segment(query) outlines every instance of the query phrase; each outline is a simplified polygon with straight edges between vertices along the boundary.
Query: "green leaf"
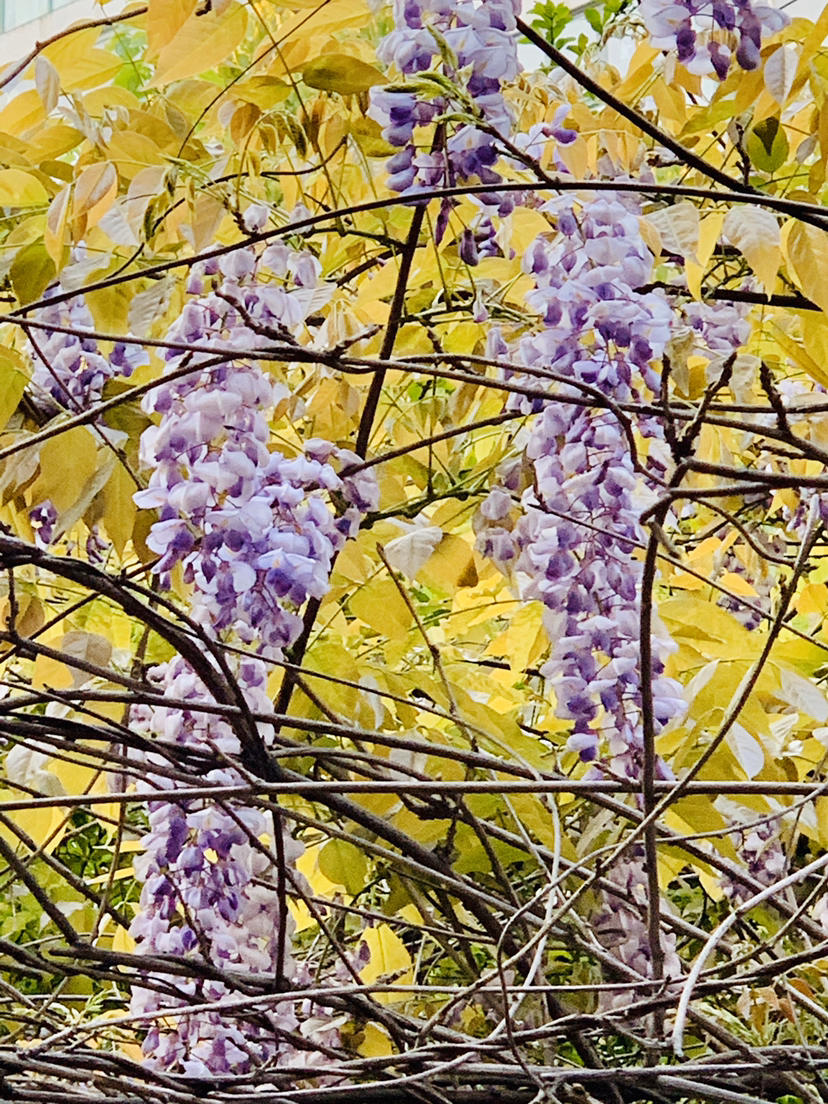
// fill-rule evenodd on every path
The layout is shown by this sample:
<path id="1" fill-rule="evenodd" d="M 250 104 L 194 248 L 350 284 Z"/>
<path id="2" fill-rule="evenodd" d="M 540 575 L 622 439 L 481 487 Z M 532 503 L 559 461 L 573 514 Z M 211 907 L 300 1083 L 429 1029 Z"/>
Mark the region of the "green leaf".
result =
<path id="1" fill-rule="evenodd" d="M 354 95 L 368 90 L 373 86 L 387 83 L 386 78 L 379 70 L 355 57 L 341 54 L 326 54 L 314 59 L 304 67 L 302 75 L 305 83 L 312 88 L 328 92 L 334 92 L 344 95 Z"/>
<path id="2" fill-rule="evenodd" d="M 789 152 L 789 145 L 787 137 L 778 117 L 773 116 L 763 120 L 754 127 L 747 136 L 746 145 L 747 152 L 753 165 L 760 170 L 769 173 L 774 173 L 786 162 Z"/>
<path id="3" fill-rule="evenodd" d="M 602 21 L 599 12 L 592 8 L 587 8 L 583 15 L 592 29 L 598 33 L 600 33 L 602 29 Z"/>
<path id="4" fill-rule="evenodd" d="M 28 374 L 22 357 L 13 349 L 0 346 L 0 429 L 5 428 L 11 416 L 17 408 L 28 380 Z"/>
<path id="5" fill-rule="evenodd" d="M 47 251 L 44 242 L 40 239 L 29 244 L 18 252 L 11 267 L 10 275 L 14 291 L 20 303 L 24 305 L 39 299 L 44 291 L 55 278 L 56 270 L 54 261 Z"/>
<path id="6" fill-rule="evenodd" d="M 320 850 L 318 858 L 318 867 L 321 873 L 332 882 L 345 887 L 350 894 L 357 894 L 365 887 L 368 871 L 368 863 L 364 854 L 354 845 L 340 839 L 330 839 Z"/>
<path id="7" fill-rule="evenodd" d="M 380 157 L 384 158 L 392 156 L 397 150 L 382 137 L 382 127 L 374 120 L 362 117 L 355 120 L 350 127 L 350 133 L 364 154 L 369 157 Z"/>

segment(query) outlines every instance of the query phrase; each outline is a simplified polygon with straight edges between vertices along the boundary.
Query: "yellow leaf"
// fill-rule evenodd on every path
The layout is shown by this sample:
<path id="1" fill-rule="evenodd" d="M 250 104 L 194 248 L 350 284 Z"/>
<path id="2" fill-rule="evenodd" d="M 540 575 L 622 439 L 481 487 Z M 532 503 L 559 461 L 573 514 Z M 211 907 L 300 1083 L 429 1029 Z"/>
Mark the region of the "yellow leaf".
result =
<path id="1" fill-rule="evenodd" d="M 117 192 L 118 180 L 116 169 L 110 161 L 102 161 L 91 165 L 82 170 L 75 183 L 73 203 L 73 217 L 77 219 L 81 215 L 87 215 L 89 224 L 93 225 L 105 212 L 112 203 Z"/>
<path id="2" fill-rule="evenodd" d="M 335 898 L 340 891 L 340 886 L 326 878 L 319 868 L 318 861 L 322 845 L 309 846 L 296 861 L 297 869 L 306 880 L 314 896 L 331 899 Z M 311 926 L 315 923 L 313 916 L 305 903 L 300 900 L 290 900 L 291 911 L 299 931 Z"/>
<path id="3" fill-rule="evenodd" d="M 67 811 L 58 807 L 14 811 L 7 814 L 12 821 L 41 848 L 49 855 L 61 841 L 65 832 Z M 0 824 L 0 835 L 15 851 L 29 853 L 13 830 Z M 22 794 L 16 790 L 0 790 L 0 801 L 18 800 Z"/>
<path id="4" fill-rule="evenodd" d="M 634 102 L 651 83 L 653 72 L 653 61 L 659 56 L 659 52 L 647 42 L 642 42 L 637 48 L 627 68 L 627 75 L 622 84 L 614 89 L 614 95 L 626 102 Z"/>
<path id="5" fill-rule="evenodd" d="M 691 259 L 686 259 L 686 265 L 688 288 L 695 299 L 701 299 L 701 282 L 704 272 L 721 234 L 724 218 L 724 212 L 714 211 L 701 220 L 698 243 L 696 251 L 697 264 Z"/>
<path id="6" fill-rule="evenodd" d="M 165 158 L 156 144 L 146 136 L 130 130 L 115 131 L 107 143 L 107 150 L 110 157 L 116 164 L 120 174 L 128 179 L 135 177 L 137 173 L 149 165 L 153 166 L 165 164 Z"/>
<path id="7" fill-rule="evenodd" d="M 673 84 L 668 84 L 663 78 L 659 77 L 651 84 L 651 93 L 657 104 L 659 111 L 663 117 L 674 122 L 679 126 L 683 126 L 687 119 L 687 107 L 684 91 Z"/>
<path id="8" fill-rule="evenodd" d="M 741 252 L 752 268 L 767 294 L 772 293 L 781 260 L 779 225 L 775 216 L 770 212 L 761 208 L 744 205 L 731 208 L 726 214 L 723 225 L 723 232 L 733 246 Z"/>
<path id="9" fill-rule="evenodd" d="M 127 878 L 135 878 L 134 867 L 127 867 L 117 870 L 111 878 L 115 881 Z M 108 883 L 110 879 L 110 873 L 106 872 L 93 878 L 87 879 L 87 885 L 104 885 Z M 102 930 L 106 931 L 106 927 L 102 925 Z M 125 929 L 118 928 L 119 932 Z M 123 947 L 124 951 L 128 948 Z M 101 805 L 96 807 L 100 809 Z M 133 940 L 133 949 L 135 945 Z"/>
<path id="10" fill-rule="evenodd" d="M 135 94 L 126 89 L 119 86 L 110 84 L 107 88 L 90 91 L 83 98 L 83 105 L 88 114 L 95 118 L 99 118 L 106 109 L 120 106 L 132 110 L 141 109 L 141 102 Z"/>
<path id="11" fill-rule="evenodd" d="M 0 349 L 0 429 L 4 429 L 11 416 L 17 408 L 28 380 L 28 374 L 25 361 L 15 350 L 3 345 Z"/>
<path id="12" fill-rule="evenodd" d="M 135 952 L 137 947 L 136 943 L 127 930 L 118 924 L 113 937 L 112 946 L 113 951 L 117 953 L 131 954 Z M 132 867 L 124 871 L 118 871 L 116 877 L 127 876 L 133 874 Z"/>
<path id="13" fill-rule="evenodd" d="M 109 50 L 91 49 L 80 55 L 70 64 L 58 69 L 63 89 L 69 91 L 80 91 L 98 88 L 111 82 L 123 70 L 123 62 Z"/>
<path id="14" fill-rule="evenodd" d="M 549 222 L 540 212 L 522 207 L 517 207 L 510 216 L 511 230 L 510 244 L 519 256 L 523 255 L 532 243 L 539 235 L 550 232 L 552 228 Z"/>
<path id="15" fill-rule="evenodd" d="M 792 273 L 804 294 L 819 306 L 823 311 L 828 312 L 828 281 L 825 276 L 828 271 L 828 236 L 824 230 L 796 221 L 787 236 L 787 254 Z"/>
<path id="16" fill-rule="evenodd" d="M 361 1032 L 362 1040 L 357 1048 L 357 1052 L 364 1057 L 380 1057 L 394 1054 L 394 1047 L 391 1039 L 385 1028 L 373 1023 L 367 1023 Z"/>
<path id="17" fill-rule="evenodd" d="M 772 323 L 769 326 L 769 331 L 783 351 L 813 379 L 824 386 L 828 386 L 828 373 L 804 348 L 791 338 L 778 326 Z"/>
<path id="18" fill-rule="evenodd" d="M 371 157 L 390 157 L 396 149 L 382 138 L 382 130 L 377 121 L 367 118 L 357 118 L 350 123 L 349 132 L 365 155 Z"/>
<path id="19" fill-rule="evenodd" d="M 784 107 L 792 87 L 798 67 L 800 50 L 792 44 L 782 44 L 766 59 L 763 72 L 765 86 L 779 107 Z"/>
<path id="20" fill-rule="evenodd" d="M 366 929 L 362 936 L 370 951 L 370 960 L 360 973 L 361 980 L 367 985 L 378 983 L 412 985 L 414 976 L 411 958 L 401 939 L 388 924 L 380 924 L 376 927 Z M 408 999 L 404 993 L 376 994 L 375 999 L 382 1003 L 394 1003 Z"/>
<path id="21" fill-rule="evenodd" d="M 101 33 L 100 28 L 88 28 L 76 30 L 70 35 L 63 36 L 45 47 L 41 54 L 47 58 L 59 73 L 71 72 L 71 67 L 95 48 Z"/>
<path id="22" fill-rule="evenodd" d="M 452 591 L 460 587 L 475 587 L 478 581 L 473 552 L 469 544 L 458 535 L 452 534 L 444 534 L 436 549 L 423 566 L 421 574 L 425 580 L 440 589 Z"/>
<path id="23" fill-rule="evenodd" d="M 703 581 L 685 572 L 678 572 L 669 578 L 669 583 L 670 587 L 687 590 L 703 590 L 707 584 Z"/>
<path id="24" fill-rule="evenodd" d="M 234 93 L 237 97 L 255 105 L 264 111 L 271 109 L 274 105 L 289 97 L 292 90 L 290 84 L 276 77 L 268 75 L 259 75 L 236 85 Z"/>
<path id="25" fill-rule="evenodd" d="M 106 776 L 100 765 L 100 761 L 96 755 L 90 755 L 87 761 L 81 758 L 71 762 L 63 759 L 55 759 L 50 762 L 49 769 L 57 776 L 66 794 L 80 796 L 89 793 L 105 793 L 107 789 Z M 104 750 L 103 745 L 97 745 L 100 751 Z M 79 751 L 84 751 L 81 744 Z"/>
<path id="26" fill-rule="evenodd" d="M 758 597 L 757 592 L 744 576 L 739 575 L 734 572 L 725 572 L 720 579 L 720 583 L 733 593 L 747 597 Z"/>
<path id="27" fill-rule="evenodd" d="M 149 0 L 147 18 L 147 33 L 150 56 L 157 57 L 161 52 L 173 39 L 195 10 L 197 0 Z"/>
<path id="28" fill-rule="evenodd" d="M 321 3 L 317 0 L 309 0 L 301 3 L 295 2 L 292 6 L 296 8 L 314 8 L 311 12 L 301 10 L 281 24 L 279 28 L 280 41 L 290 47 L 296 42 L 310 44 L 311 36 L 317 35 L 323 32 L 327 36 L 349 27 L 365 27 L 371 20 L 370 10 L 364 0 L 332 0 L 328 3 Z M 289 67 L 294 63 L 286 55 L 288 51 L 283 46 L 283 55 L 278 59 Z M 301 55 L 301 62 L 308 56 L 307 51 Z M 299 35 L 294 37 L 297 31 Z"/>
<path id="29" fill-rule="evenodd" d="M 64 250 L 66 245 L 65 236 L 71 190 L 68 184 L 59 191 L 50 204 L 44 230 L 44 244 L 46 251 L 58 269 L 62 265 Z"/>
<path id="30" fill-rule="evenodd" d="M 457 323 L 452 323 L 443 343 L 445 349 L 452 353 L 469 353 L 474 352 L 476 345 L 484 336 L 484 331 L 480 325 L 472 321 L 466 321 Z"/>
<path id="31" fill-rule="evenodd" d="M 680 643 L 685 640 L 691 641 L 694 648 L 711 659 L 723 654 L 722 644 L 726 646 L 726 654 L 738 657 L 750 655 L 753 650 L 751 634 L 728 612 L 694 596 L 682 596 L 669 599 L 659 605 L 659 613 L 676 641 Z"/>
<path id="32" fill-rule="evenodd" d="M 802 52 L 799 63 L 800 74 L 807 71 L 808 65 L 824 41 L 828 30 L 828 8 L 824 8 L 821 12 L 816 22 L 812 24 L 812 28 L 802 42 Z"/>
<path id="33" fill-rule="evenodd" d="M 131 298 L 123 285 L 116 285 L 87 293 L 85 298 L 96 327 L 105 332 L 126 332 L 128 325 L 129 309 Z M 107 418 L 108 424 L 115 424 L 112 418 L 118 418 L 113 410 Z"/>
<path id="34" fill-rule="evenodd" d="M 41 181 L 36 177 L 19 169 L 5 169 L 0 171 L 0 206 L 21 208 L 44 205 L 49 202 L 49 196 Z"/>
<path id="35" fill-rule="evenodd" d="M 388 579 L 379 579 L 366 586 L 361 588 L 350 598 L 349 605 L 352 613 L 374 630 L 392 640 L 403 640 L 410 629 L 412 621 L 410 612 L 392 580 Z"/>
<path id="36" fill-rule="evenodd" d="M 58 659 L 39 654 L 35 661 L 32 678 L 32 684 L 35 689 L 67 689 L 73 685 L 72 673 L 66 664 Z M 55 642 L 50 642 L 50 646 L 54 647 Z"/>
<path id="37" fill-rule="evenodd" d="M 57 105 L 60 89 L 60 79 L 56 69 L 48 59 L 41 54 L 36 60 L 35 67 L 35 84 L 44 106 L 46 113 L 50 113 Z"/>
<path id="38" fill-rule="evenodd" d="M 828 587 L 823 583 L 806 585 L 797 599 L 797 612 L 804 614 L 815 613 L 825 617 L 828 612 Z"/>
<path id="39" fill-rule="evenodd" d="M 28 150 L 30 164 L 41 164 L 45 161 L 60 158 L 80 144 L 84 137 L 81 131 L 64 123 L 55 123 L 38 131 Z M 64 163 L 63 168 L 69 173 L 71 167 Z"/>
<path id="40" fill-rule="evenodd" d="M 529 603 L 520 607 L 509 620 L 509 626 L 503 633 L 491 640 L 485 650 L 485 655 L 506 657 L 513 672 L 524 672 L 535 652 L 539 633 L 543 633 L 542 622 L 542 606 L 538 603 Z"/>
<path id="41" fill-rule="evenodd" d="M 652 212 L 646 216 L 646 220 L 656 228 L 661 240 L 662 251 L 674 255 L 696 259 L 700 228 L 700 220 L 699 211 L 695 204 L 685 200 L 673 205 Z"/>
<path id="42" fill-rule="evenodd" d="M 16 136 L 24 133 L 45 119 L 45 112 L 41 98 L 35 89 L 31 89 L 18 95 L 0 111 L 0 131 Z"/>
<path id="43" fill-rule="evenodd" d="M 131 539 L 137 512 L 133 497 L 136 488 L 134 482 L 122 463 L 117 463 L 104 489 L 104 514 L 103 519 L 107 532 L 112 540 L 118 555 L 122 556 L 126 543 Z"/>
<path id="44" fill-rule="evenodd" d="M 44 443 L 40 450 L 40 475 L 31 491 L 33 503 L 51 500 L 60 514 L 74 505 L 90 476 L 95 472 L 97 463 L 97 451 L 94 436 L 84 427 L 77 427 L 55 437 Z"/>
<path id="45" fill-rule="evenodd" d="M 45 614 L 42 603 L 36 597 L 32 597 L 22 603 L 22 608 L 18 610 L 14 631 L 21 637 L 31 636 L 45 624 Z M 4 629 L 10 627 L 11 608 L 8 600 L 4 600 L 0 614 L 0 624 Z"/>
<path id="46" fill-rule="evenodd" d="M 643 241 L 652 253 L 654 257 L 658 257 L 662 250 L 661 236 L 653 223 L 647 217 L 639 217 L 639 228 Z"/>
<path id="47" fill-rule="evenodd" d="M 218 16 L 212 12 L 197 17 L 193 16 L 183 23 L 172 40 L 161 50 L 154 81 L 162 85 L 185 79 L 214 68 L 228 59 L 244 38 L 247 25 L 247 13 L 245 8 L 238 4 L 233 4 L 224 15 Z"/>

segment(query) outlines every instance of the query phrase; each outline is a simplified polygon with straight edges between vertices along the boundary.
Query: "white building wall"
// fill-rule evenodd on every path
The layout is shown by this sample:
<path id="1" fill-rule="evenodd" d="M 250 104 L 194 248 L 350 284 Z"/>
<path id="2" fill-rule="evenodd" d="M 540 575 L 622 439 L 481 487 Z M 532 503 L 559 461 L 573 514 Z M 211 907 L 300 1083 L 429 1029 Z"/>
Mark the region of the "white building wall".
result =
<path id="1" fill-rule="evenodd" d="M 36 43 L 57 33 L 79 20 L 100 18 L 106 14 L 113 14 L 123 7 L 121 2 L 108 3 L 104 9 L 96 0 L 0 0 L 0 70 L 27 54 Z"/>

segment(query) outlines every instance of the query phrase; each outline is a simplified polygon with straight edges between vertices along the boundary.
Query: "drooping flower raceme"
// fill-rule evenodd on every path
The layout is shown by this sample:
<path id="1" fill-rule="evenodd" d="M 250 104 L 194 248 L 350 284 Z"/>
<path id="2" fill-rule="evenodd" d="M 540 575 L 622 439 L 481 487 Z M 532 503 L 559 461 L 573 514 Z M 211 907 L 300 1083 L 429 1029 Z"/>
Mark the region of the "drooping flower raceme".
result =
<path id="1" fill-rule="evenodd" d="M 678 60 L 692 72 L 700 74 L 714 74 L 722 80 L 727 75 L 733 60 L 745 71 L 759 68 L 762 37 L 782 29 L 790 20 L 784 13 L 766 4 L 754 3 L 750 0 L 641 0 L 639 11 L 654 47 L 677 52 Z"/>
<path id="2" fill-rule="evenodd" d="M 643 674 L 639 661 L 641 561 L 633 555 L 645 538 L 639 519 L 656 479 L 663 476 L 668 464 L 657 423 L 642 422 L 641 431 L 649 437 L 646 467 L 635 465 L 629 438 L 617 414 L 601 407 L 601 395 L 615 402 L 628 402 L 657 387 L 657 376 L 650 362 L 661 357 L 670 336 L 672 311 L 661 295 L 633 290 L 649 281 L 653 257 L 642 240 L 635 210 L 617 195 L 586 202 L 577 213 L 570 203 L 556 201 L 549 209 L 557 218 L 557 237 L 538 239 L 526 254 L 525 267 L 536 281 L 527 301 L 546 323 L 540 333 L 522 340 L 516 352 L 518 362 L 573 382 L 563 392 L 579 399 L 588 393 L 598 400 L 593 407 L 541 401 L 526 451 L 534 470 L 533 486 L 523 494 L 524 515 L 514 531 L 525 597 L 541 599 L 553 649 L 544 671 L 554 690 L 559 716 L 573 722 L 569 746 L 588 762 L 597 758 L 603 743 L 612 756 L 611 769 L 635 778 L 641 764 L 641 679 L 651 676 L 656 725 L 660 727 L 684 709 L 681 687 L 662 673 L 670 645 L 665 636 L 653 640 L 654 671 Z M 513 399 L 528 409 L 537 404 L 525 399 Z"/>
<path id="3" fill-rule="evenodd" d="M 557 235 L 541 236 L 527 252 L 524 267 L 536 283 L 526 300 L 543 321 L 541 330 L 510 348 L 495 332 L 489 343 L 490 356 L 509 358 L 511 375 L 525 368 L 524 380 L 540 392 L 549 385 L 542 373 L 554 373 L 558 400 L 513 396 L 508 403 L 534 415 L 526 451 L 533 477 L 521 495 L 522 517 L 514 524 L 514 498 L 522 481 L 517 471 L 508 472 L 481 507 L 477 521 L 479 548 L 514 572 L 524 598 L 540 599 L 552 651 L 542 669 L 555 696 L 557 716 L 572 724 L 567 749 L 615 775 L 639 780 L 643 762 L 642 692 L 645 678 L 650 683 L 656 732 L 685 709 L 682 687 L 663 672 L 672 643 L 654 618 L 651 671 L 641 669 L 641 602 L 643 564 L 636 554 L 647 538 L 639 518 L 671 463 L 657 422 L 643 417 L 638 426 L 647 450 L 635 443 L 614 404 L 640 400 L 659 385 L 653 363 L 662 357 L 671 335 L 673 312 L 661 294 L 635 290 L 651 280 L 653 257 L 642 239 L 635 205 L 615 193 L 579 205 L 560 199 L 546 206 L 556 221 Z M 647 876 L 640 854 L 626 856 L 607 873 L 620 892 L 604 892 L 593 926 L 596 933 L 637 976 L 653 977 L 652 950 L 646 923 Z M 671 933 L 660 933 L 665 976 L 678 976 L 681 968 Z M 658 760 L 659 773 L 669 778 L 669 768 Z M 588 399 L 588 405 L 569 404 L 566 399 Z M 630 999 L 611 994 L 611 1004 Z"/>
<path id="4" fill-rule="evenodd" d="M 500 156 L 496 135 L 507 136 L 514 120 L 502 92 L 502 83 L 516 78 L 520 68 L 517 53 L 516 17 L 521 7 L 515 0 L 498 0 L 482 2 L 447 0 L 394 0 L 394 30 L 382 41 L 378 53 L 383 62 L 394 65 L 409 83 L 371 89 L 371 114 L 382 126 L 385 139 L 401 150 L 388 163 L 390 189 L 400 192 L 459 184 L 471 180 L 494 185 L 502 178 L 494 168 Z M 467 122 L 450 128 L 443 146 L 432 150 L 420 149 L 415 140 L 415 128 L 428 125 L 448 110 L 474 116 L 490 130 Z M 448 78 L 427 88 L 423 79 L 417 84 L 417 76 L 426 72 L 442 57 L 442 77 Z M 504 196 L 500 205 L 512 202 Z"/>
<path id="5" fill-rule="evenodd" d="M 48 302 L 60 289 L 58 285 L 45 293 L 46 305 L 34 312 L 32 321 L 65 328 L 68 332 L 31 326 L 27 343 L 27 350 L 34 368 L 32 379 L 33 387 L 52 401 L 74 413 L 85 410 L 101 400 L 105 384 L 115 377 L 129 377 L 138 366 L 148 362 L 145 350 L 137 342 L 119 341 L 109 353 L 103 352 L 98 339 L 85 335 L 96 330 L 94 319 L 81 295 L 59 303 Z M 51 542 L 58 519 L 58 512 L 53 502 L 49 499 L 34 504 L 29 517 L 36 543 L 44 548 Z M 111 439 L 113 431 L 98 430 L 103 439 Z"/>
<path id="6" fill-rule="evenodd" d="M 46 305 L 37 311 L 36 321 L 79 331 L 71 333 L 32 327 L 29 345 L 29 352 L 34 366 L 33 383 L 49 394 L 57 403 L 74 411 L 86 409 L 93 403 L 100 401 L 105 383 L 115 376 L 130 376 L 136 364 L 146 360 L 145 352 L 139 345 L 120 343 L 110 356 L 104 355 L 96 338 L 82 336 L 83 332 L 96 330 L 93 318 L 82 296 L 77 296 L 63 302 Z"/>
<path id="7" fill-rule="evenodd" d="M 635 847 L 632 854 L 614 865 L 608 879 L 618 886 L 618 894 L 608 890 L 603 894 L 602 905 L 591 920 L 591 927 L 600 941 L 612 947 L 614 954 L 620 962 L 642 977 L 650 977 L 652 973 L 651 951 L 645 920 L 649 889 L 643 857 L 643 847 Z M 661 943 L 664 960 L 664 977 L 679 978 L 682 972 L 681 964 L 676 947 L 675 932 L 662 930 Z M 629 993 L 616 990 L 602 992 L 599 999 L 602 1010 L 622 1007 L 629 1002 Z"/>
<path id="8" fill-rule="evenodd" d="M 145 405 L 161 419 L 142 436 L 142 458 L 153 470 L 147 490 L 136 496 L 138 503 L 161 511 L 147 542 L 161 557 L 157 570 L 165 577 L 177 563 L 193 588 L 191 615 L 213 637 L 246 646 L 249 654 L 233 662 L 233 675 L 251 710 L 269 712 L 265 657 L 278 657 L 301 633 L 301 605 L 326 593 L 333 558 L 365 512 L 378 504 L 373 476 L 338 474 L 358 457 L 325 441 L 311 439 L 297 457 L 269 451 L 269 417 L 287 392 L 242 354 L 266 340 L 295 341 L 307 314 L 318 307 L 320 296 L 313 294 L 318 272 L 316 258 L 275 245 L 259 260 L 253 250 L 240 250 L 224 259 L 219 273 L 196 273 L 190 284 L 200 295 L 188 302 L 169 334 L 170 341 L 229 351 L 226 363 L 206 367 L 209 352 L 172 351 L 167 366 L 171 375 L 189 354 L 194 372 L 162 382 Z M 170 781 L 151 775 L 161 794 L 150 806 L 150 829 L 137 871 L 144 884 L 133 934 L 147 953 L 184 955 L 234 973 L 291 977 L 290 939 L 274 848 L 289 866 L 302 850 L 271 817 L 236 803 L 163 800 Z M 149 1031 L 143 1050 L 159 1068 L 190 1073 L 246 1072 L 273 1058 L 313 1065 L 313 1055 L 295 1049 L 297 1020 L 289 1003 L 261 1015 L 229 1014 L 220 1007 L 238 991 L 223 980 L 194 979 L 182 984 L 163 974 L 135 991 L 133 1006 L 138 1012 L 162 1012 L 190 1003 L 215 1003 L 215 1011 L 177 1016 L 170 1026 Z M 209 768 L 199 772 L 207 784 L 240 784 L 244 776 L 231 765 L 242 749 L 228 722 L 198 709 L 211 695 L 180 656 L 152 674 L 161 693 L 186 705 L 135 709 L 132 721 L 158 744 L 205 757 Z M 204 278 L 214 275 L 217 287 L 204 296 Z M 265 745 L 273 730 L 259 725 Z"/>
<path id="9" fill-rule="evenodd" d="M 281 914 L 275 867 L 261 841 L 272 843 L 277 826 L 259 810 L 207 801 L 169 801 L 160 797 L 149 804 L 149 831 L 142 841 L 145 850 L 135 861 L 136 876 L 143 882 L 140 909 L 130 930 L 141 952 L 198 959 L 207 966 L 240 975 L 275 973 Z M 290 1003 L 250 1017 L 234 1016 L 220 1006 L 239 992 L 221 980 L 193 977 L 181 978 L 154 971 L 143 986 L 133 988 L 132 1011 L 137 1014 L 158 1013 L 159 1020 L 151 1023 L 142 1048 L 154 1066 L 195 1076 L 247 1072 L 276 1055 L 284 1038 L 298 1026 Z M 192 703 L 192 707 L 134 708 L 132 725 L 155 741 L 200 755 L 238 756 L 240 746 L 228 722 L 197 710 L 211 695 L 180 657 L 150 674 L 158 690 L 170 698 Z M 266 670 L 259 659 L 244 661 L 236 676 L 251 709 L 271 709 L 266 690 Z M 215 1010 L 189 1016 L 178 1012 L 165 1029 L 159 1022 L 164 1010 L 179 1010 L 188 1004 L 214 1003 Z M 238 784 L 242 776 L 228 767 L 205 771 L 205 784 Z M 301 851 L 286 834 L 283 845 L 286 861 L 293 861 Z M 150 773 L 149 782 L 163 791 L 165 779 Z M 281 965 L 285 976 L 291 976 L 292 966 L 289 956 Z M 289 953 L 291 928 L 285 931 L 285 944 Z"/>

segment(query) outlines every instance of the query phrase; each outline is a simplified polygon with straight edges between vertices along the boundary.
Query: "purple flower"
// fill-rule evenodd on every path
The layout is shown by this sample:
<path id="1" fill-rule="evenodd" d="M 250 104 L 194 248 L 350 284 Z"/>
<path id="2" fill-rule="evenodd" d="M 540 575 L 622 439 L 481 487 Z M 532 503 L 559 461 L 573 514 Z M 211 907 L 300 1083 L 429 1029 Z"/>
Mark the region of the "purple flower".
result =
<path id="1" fill-rule="evenodd" d="M 147 488 L 135 497 L 140 506 L 160 510 L 147 541 L 161 557 L 157 570 L 163 575 L 180 563 L 193 590 L 190 615 L 214 638 L 245 645 L 260 656 L 277 657 L 302 633 L 301 605 L 327 593 L 333 559 L 366 511 L 378 508 L 378 489 L 372 470 L 359 471 L 360 457 L 327 441 L 313 440 L 295 457 L 270 451 L 269 416 L 288 392 L 241 355 L 219 367 L 162 381 L 145 401 L 145 409 L 160 418 L 141 435 L 141 458 L 151 470 Z M 290 955 L 292 921 L 280 939 L 282 907 L 274 861 L 256 845 L 273 832 L 273 824 L 256 809 L 204 800 L 172 803 L 160 799 L 151 806 L 144 854 L 135 861 L 136 874 L 143 883 L 140 910 L 131 929 L 141 949 L 225 965 L 236 972 L 274 976 L 281 941 L 288 952 L 282 967 L 289 977 L 296 970 Z M 188 302 L 168 337 L 243 351 L 255 349 L 259 340 L 233 302 L 243 301 L 246 315 L 293 332 L 326 293 L 309 296 L 306 289 L 317 287 L 321 266 L 312 253 L 274 244 L 259 258 L 252 248 L 241 248 L 222 258 L 220 291 Z M 246 1072 L 273 1061 L 291 1060 L 292 1049 L 283 1037 L 297 1027 L 294 1009 L 287 1004 L 252 1023 L 244 1015 L 182 1014 L 149 1033 L 143 1051 L 157 1068 L 182 1073 Z M 228 722 L 199 708 L 211 695 L 180 656 L 149 674 L 159 691 L 189 707 L 142 707 L 134 711 L 133 724 L 149 740 L 210 755 L 218 765 L 206 771 L 205 781 L 227 786 L 244 780 L 232 764 L 242 750 Z M 266 670 L 260 657 L 233 660 L 235 679 L 251 710 L 270 712 Z M 223 983 L 167 978 L 162 972 L 154 977 L 206 1003 L 235 995 Z M 136 1014 L 180 1007 L 181 1002 L 162 990 L 135 988 L 131 1007 Z M 154 755 L 147 756 L 148 782 L 163 794 L 174 784 L 153 772 Z M 288 835 L 281 848 L 290 864 L 302 851 Z M 186 354 L 173 352 L 166 369 L 173 374 Z M 263 739 L 272 739 L 272 729 L 262 725 Z M 337 517 L 332 496 L 344 512 Z M 256 212 L 249 229 L 261 222 Z"/>
<path id="2" fill-rule="evenodd" d="M 753 5 L 752 0 L 698 0 L 694 3 L 677 3 L 672 0 L 641 0 L 639 12 L 655 46 L 665 50 L 675 49 L 679 60 L 693 72 L 701 74 L 713 73 L 721 80 L 727 75 L 733 56 L 742 69 L 753 70 L 761 64 L 760 46 L 762 37 L 777 32 L 790 21 L 786 14 L 766 5 Z"/>

